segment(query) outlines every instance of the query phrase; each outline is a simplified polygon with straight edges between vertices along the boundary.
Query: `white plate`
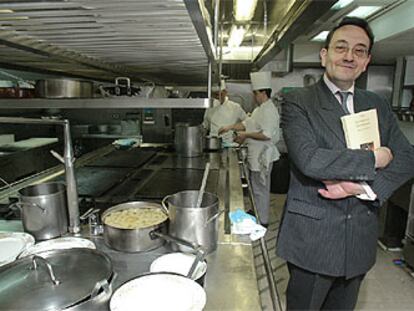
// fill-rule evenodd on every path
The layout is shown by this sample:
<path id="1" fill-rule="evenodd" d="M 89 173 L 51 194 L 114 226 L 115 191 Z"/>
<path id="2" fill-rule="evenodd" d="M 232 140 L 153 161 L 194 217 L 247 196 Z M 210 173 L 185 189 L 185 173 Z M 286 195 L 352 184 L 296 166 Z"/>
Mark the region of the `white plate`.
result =
<path id="1" fill-rule="evenodd" d="M 71 237 L 63 237 L 59 238 L 43 241 L 29 247 L 19 255 L 20 258 L 30 255 L 37 254 L 41 252 L 52 250 L 60 249 L 81 248 L 85 248 L 96 249 L 95 244 L 91 241 L 83 238 Z"/>
<path id="2" fill-rule="evenodd" d="M 110 302 L 110 311 L 133 311 L 140 310 L 163 311 L 199 311 L 204 308 L 206 301 L 206 294 L 203 288 L 196 282 L 180 275 L 162 273 L 144 275 L 127 282 L 117 289 L 113 295 Z"/>
<path id="3" fill-rule="evenodd" d="M 170 272 L 177 273 L 182 275 L 187 276 L 188 273 L 194 261 L 196 256 L 192 254 L 189 254 L 177 252 L 175 253 L 170 253 L 159 257 L 153 261 L 150 267 L 150 272 Z M 206 261 L 202 261 L 198 263 L 198 264 L 193 275 L 192 279 L 196 280 L 202 276 L 206 272 L 207 266 Z"/>
<path id="4" fill-rule="evenodd" d="M 35 240 L 33 236 L 27 233 L 19 232 L 0 232 L 0 266 L 1 266 L 14 261 L 27 247 L 33 246 Z"/>

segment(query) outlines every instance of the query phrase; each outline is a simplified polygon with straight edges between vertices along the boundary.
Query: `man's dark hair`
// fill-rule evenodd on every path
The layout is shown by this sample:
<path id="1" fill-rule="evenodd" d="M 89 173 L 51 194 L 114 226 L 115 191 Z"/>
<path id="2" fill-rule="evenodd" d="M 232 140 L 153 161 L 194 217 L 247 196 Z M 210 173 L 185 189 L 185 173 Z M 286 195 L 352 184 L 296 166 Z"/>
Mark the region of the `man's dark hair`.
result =
<path id="1" fill-rule="evenodd" d="M 265 92 L 268 98 L 271 98 L 272 89 L 268 88 L 266 89 L 261 89 L 257 91 L 261 92 Z"/>
<path id="2" fill-rule="evenodd" d="M 364 30 L 367 35 L 368 36 L 370 41 L 370 45 L 368 49 L 369 54 L 370 53 L 374 43 L 374 35 L 371 28 L 366 20 L 361 18 L 355 17 L 344 17 L 339 24 L 330 31 L 325 41 L 325 47 L 327 50 L 332 39 L 334 32 L 340 28 L 347 25 L 351 25 L 359 27 Z"/>

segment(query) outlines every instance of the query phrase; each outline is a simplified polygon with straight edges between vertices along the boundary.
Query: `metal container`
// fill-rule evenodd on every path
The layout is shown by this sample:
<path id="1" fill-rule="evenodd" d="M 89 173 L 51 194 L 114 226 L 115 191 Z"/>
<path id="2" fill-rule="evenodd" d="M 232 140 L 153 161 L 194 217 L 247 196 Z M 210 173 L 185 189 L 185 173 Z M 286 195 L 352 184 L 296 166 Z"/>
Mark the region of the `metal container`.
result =
<path id="1" fill-rule="evenodd" d="M 89 98 L 93 97 L 93 83 L 89 81 L 85 81 L 66 79 L 48 79 L 46 80 L 37 80 L 35 89 L 37 97 L 48 98 Z"/>
<path id="2" fill-rule="evenodd" d="M 204 248 L 205 252 L 209 253 L 217 249 L 218 229 L 218 223 L 217 219 L 220 214 L 218 197 L 212 193 L 204 192 L 203 198 L 200 208 L 196 207 L 199 191 L 195 190 L 189 190 L 166 196 L 162 202 L 163 206 L 168 209 L 170 222 L 169 227 L 169 235 L 198 245 Z M 187 246 L 178 245 L 172 245 L 173 249 L 185 252 L 191 251 Z"/>
<path id="3" fill-rule="evenodd" d="M 206 150 L 215 151 L 220 150 L 222 146 L 222 138 L 217 136 L 206 136 L 205 139 L 205 148 Z"/>
<path id="4" fill-rule="evenodd" d="M 33 235 L 36 240 L 44 240 L 60 236 L 64 234 L 68 231 L 68 221 L 66 199 L 66 192 L 65 185 L 61 183 L 45 183 L 30 186 L 19 190 L 20 202 L 16 204 L 22 209 L 23 221 L 23 227 L 25 231 Z"/>
<path id="5" fill-rule="evenodd" d="M 153 231 L 158 231 L 162 233 L 166 232 L 166 228 L 167 220 L 155 225 L 148 227 L 136 229 L 124 229 L 113 227 L 105 223 L 105 217 L 112 212 L 128 209 L 147 208 L 151 208 L 162 209 L 161 205 L 154 203 L 136 201 L 138 202 L 130 202 L 117 205 L 110 208 L 104 212 L 102 216 L 104 228 L 104 232 L 103 234 L 105 243 L 110 247 L 116 250 L 127 252 L 135 252 L 148 251 L 159 247 L 164 244 L 164 239 L 161 238 L 152 234 Z"/>
<path id="6" fill-rule="evenodd" d="M 112 284 L 115 278 L 111 261 L 107 255 L 96 250 L 81 248 L 74 248 L 65 250 L 52 250 L 20 259 L 4 266 L 0 267 L 0 310 L 31 310 L 35 311 L 54 310 L 78 311 L 107 310 L 109 298 L 112 294 Z"/>
<path id="7" fill-rule="evenodd" d="M 177 123 L 175 126 L 175 139 L 174 143 L 175 145 L 175 149 L 178 155 L 185 157 L 196 157 L 202 155 L 203 151 L 203 133 L 201 125 L 192 126 L 187 123 Z"/>

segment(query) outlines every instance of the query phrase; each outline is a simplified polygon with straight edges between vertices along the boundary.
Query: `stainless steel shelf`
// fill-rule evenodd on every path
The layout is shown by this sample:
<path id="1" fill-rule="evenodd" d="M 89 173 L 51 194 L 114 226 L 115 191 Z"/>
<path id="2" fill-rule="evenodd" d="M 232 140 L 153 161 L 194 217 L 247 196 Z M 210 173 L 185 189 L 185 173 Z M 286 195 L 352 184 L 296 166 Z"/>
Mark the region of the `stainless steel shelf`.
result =
<path id="1" fill-rule="evenodd" d="M 137 97 L 119 96 L 121 97 L 99 98 L 77 99 L 45 99 L 41 98 L 31 99 L 0 99 L 0 109 L 37 109 L 41 108 L 80 109 L 91 109 L 114 108 L 118 109 L 133 108 L 208 108 L 210 105 L 210 99 L 206 98 L 145 98 Z"/>

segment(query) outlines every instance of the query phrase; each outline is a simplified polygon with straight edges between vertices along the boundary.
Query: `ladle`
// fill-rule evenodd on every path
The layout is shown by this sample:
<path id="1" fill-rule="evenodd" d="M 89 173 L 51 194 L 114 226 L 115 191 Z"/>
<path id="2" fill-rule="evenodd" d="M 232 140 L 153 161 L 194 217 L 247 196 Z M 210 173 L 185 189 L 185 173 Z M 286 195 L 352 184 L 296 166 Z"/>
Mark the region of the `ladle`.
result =
<path id="1" fill-rule="evenodd" d="M 201 262 L 204 258 L 205 253 L 202 248 L 198 248 L 197 251 L 195 258 L 191 266 L 187 275 L 188 278 L 192 279 L 192 277 L 197 267 L 199 262 Z"/>
<path id="2" fill-rule="evenodd" d="M 201 206 L 202 201 L 205 189 L 208 176 L 209 172 L 210 164 L 210 162 L 207 162 L 206 165 L 202 181 L 200 190 L 199 191 L 196 206 L 196 208 L 200 208 Z"/>

